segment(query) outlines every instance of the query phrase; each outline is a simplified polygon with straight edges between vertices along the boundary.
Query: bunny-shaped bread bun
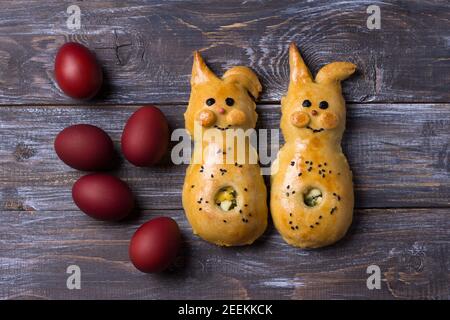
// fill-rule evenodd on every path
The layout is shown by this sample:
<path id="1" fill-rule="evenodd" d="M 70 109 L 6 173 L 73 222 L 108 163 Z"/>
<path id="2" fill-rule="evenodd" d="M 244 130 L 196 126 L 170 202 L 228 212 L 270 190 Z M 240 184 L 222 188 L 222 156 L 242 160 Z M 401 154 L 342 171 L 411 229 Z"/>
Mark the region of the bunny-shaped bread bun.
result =
<path id="1" fill-rule="evenodd" d="M 237 66 L 230 69 L 220 79 L 207 67 L 199 53 L 195 51 L 191 82 L 191 94 L 188 107 L 184 115 L 186 128 L 194 141 L 194 149 L 191 163 L 187 168 L 183 191 L 183 207 L 195 234 L 212 243 L 223 246 L 234 246 L 251 244 L 266 230 L 268 214 L 266 188 L 260 170 L 255 149 L 249 144 L 248 137 L 244 137 L 244 151 L 240 156 L 236 138 L 227 143 L 227 135 L 240 130 L 241 134 L 245 130 L 254 128 L 257 118 L 255 101 L 261 90 L 261 85 L 256 75 L 247 67 Z M 222 139 L 210 139 L 215 136 Z"/>
<path id="2" fill-rule="evenodd" d="M 348 62 L 333 62 L 323 67 L 314 79 L 299 53 L 294 43 L 289 47 L 290 82 L 287 94 L 281 101 L 281 129 L 286 142 L 279 152 L 277 158 L 272 167 L 270 208 L 275 226 L 287 243 L 302 248 L 317 248 L 332 244 L 343 237 L 351 224 L 353 212 L 354 200 L 351 171 L 341 148 L 341 141 L 345 126 L 346 111 L 345 102 L 342 95 L 340 82 L 355 72 L 357 66 Z"/>

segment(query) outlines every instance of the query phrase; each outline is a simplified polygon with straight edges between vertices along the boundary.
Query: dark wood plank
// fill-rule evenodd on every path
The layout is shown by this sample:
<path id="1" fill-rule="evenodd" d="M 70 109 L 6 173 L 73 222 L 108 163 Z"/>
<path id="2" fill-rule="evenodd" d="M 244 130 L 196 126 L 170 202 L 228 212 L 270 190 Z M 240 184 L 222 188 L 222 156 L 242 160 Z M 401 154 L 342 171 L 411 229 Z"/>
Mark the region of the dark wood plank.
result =
<path id="1" fill-rule="evenodd" d="M 356 197 L 356 206 L 362 208 L 404 207 L 450 207 L 450 162 L 449 151 L 450 104 L 434 105 L 390 105 L 368 104 L 368 105 L 348 105 L 348 127 L 344 139 L 344 148 L 354 173 Z M 53 149 L 53 141 L 57 133 L 68 125 L 79 123 L 89 123 L 97 125 L 104 129 L 111 135 L 119 150 L 120 137 L 125 121 L 137 107 L 99 107 L 95 108 L 81 107 L 40 107 L 0 107 L 0 203 L 3 210 L 71 210 L 76 209 L 71 199 L 71 185 L 83 174 L 64 165 L 57 157 Z M 181 209 L 181 192 L 186 165 L 173 165 L 169 157 L 163 164 L 152 168 L 138 168 L 121 159 L 113 172 L 128 182 L 134 191 L 140 207 L 146 209 Z M 257 107 L 260 115 L 259 128 L 277 128 L 279 124 L 279 105 L 262 105 Z M 184 106 L 159 106 L 167 117 L 172 129 L 183 128 Z"/>
<path id="2" fill-rule="evenodd" d="M 114 224 L 95 221 L 77 211 L 1 212 L 0 235 L 0 299 L 22 298 L 57 299 L 117 299 L 293 299 L 324 298 L 373 299 L 448 299 L 450 295 L 449 287 L 450 271 L 450 222 L 448 209 L 367 209 L 357 211 L 354 223 L 347 237 L 332 247 L 307 251 L 288 246 L 272 227 L 254 245 L 241 248 L 222 248 L 211 245 L 193 236 L 182 211 L 147 211 L 129 221 Z M 180 224 L 184 239 L 183 250 L 174 267 L 168 272 L 158 275 L 145 275 L 135 270 L 128 258 L 128 242 L 135 229 L 143 222 L 160 214 L 174 217 Z M 66 285 L 66 268 L 73 263 L 81 268 L 81 290 L 67 290 Z M 377 265 L 381 268 L 382 282 L 380 290 L 368 290 L 366 286 L 368 265 Z"/>
<path id="3" fill-rule="evenodd" d="M 94 50 L 105 69 L 106 87 L 94 103 L 119 104 L 177 102 L 187 101 L 189 93 L 189 77 L 193 50 L 201 50 L 208 62 L 219 74 L 232 65 L 241 64 L 251 66 L 261 77 L 264 87 L 263 101 L 278 101 L 287 89 L 288 79 L 287 46 L 292 41 L 297 42 L 312 70 L 316 71 L 326 63 L 336 60 L 350 60 L 358 65 L 359 74 L 344 84 L 348 101 L 360 102 L 450 102 L 450 72 L 449 53 L 450 3 L 444 0 L 402 1 L 376 1 L 381 9 L 381 30 L 369 30 L 366 25 L 368 6 L 375 3 L 371 0 L 344 1 L 275 1 L 262 3 L 251 1 L 210 1 L 207 6 L 203 1 L 149 1 L 145 3 L 132 1 L 101 1 L 77 2 L 82 11 L 82 29 L 75 31 L 69 30 L 66 25 L 68 3 L 55 0 L 44 1 L 11 1 L 2 5 L 0 12 L 0 104 L 76 104 L 56 88 L 52 73 L 54 56 L 59 46 L 70 40 L 82 42 Z"/>

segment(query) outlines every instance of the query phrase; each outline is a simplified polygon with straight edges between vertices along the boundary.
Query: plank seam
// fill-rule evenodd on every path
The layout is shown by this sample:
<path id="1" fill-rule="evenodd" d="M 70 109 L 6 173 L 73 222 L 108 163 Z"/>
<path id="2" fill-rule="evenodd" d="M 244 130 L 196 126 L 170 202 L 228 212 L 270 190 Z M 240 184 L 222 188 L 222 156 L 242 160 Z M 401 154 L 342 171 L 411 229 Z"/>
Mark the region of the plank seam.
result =
<path id="1" fill-rule="evenodd" d="M 83 107 L 96 108 L 119 107 L 138 107 L 147 104 L 153 104 L 159 106 L 174 106 L 187 105 L 189 102 L 178 102 L 164 102 L 160 103 L 156 102 L 136 103 L 125 103 L 85 104 L 41 104 L 0 104 L 0 108 L 9 107 L 20 107 L 27 108 L 25 107 L 34 108 L 38 107 L 47 108 L 62 108 Z M 449 105 L 450 101 L 446 102 L 402 102 L 397 101 L 393 102 L 385 101 L 369 102 L 347 101 L 346 105 L 383 105 L 387 104 L 392 105 L 433 105 L 440 106 Z M 282 101 L 258 101 L 256 106 L 267 105 L 280 105 Z"/>
<path id="2" fill-rule="evenodd" d="M 435 207 L 355 207 L 354 210 L 363 210 L 367 211 L 372 210 L 420 210 L 449 209 L 450 206 L 437 206 Z M 77 211 L 77 208 L 69 209 L 58 209 L 28 210 L 6 209 L 4 208 L 0 211 L 5 212 L 24 212 L 22 213 L 30 212 L 28 213 L 37 212 L 70 212 Z M 185 209 L 178 207 L 174 208 L 142 208 L 139 210 L 140 212 L 147 211 L 182 211 Z M 449 214 L 450 214 L 450 210 L 449 210 Z"/>

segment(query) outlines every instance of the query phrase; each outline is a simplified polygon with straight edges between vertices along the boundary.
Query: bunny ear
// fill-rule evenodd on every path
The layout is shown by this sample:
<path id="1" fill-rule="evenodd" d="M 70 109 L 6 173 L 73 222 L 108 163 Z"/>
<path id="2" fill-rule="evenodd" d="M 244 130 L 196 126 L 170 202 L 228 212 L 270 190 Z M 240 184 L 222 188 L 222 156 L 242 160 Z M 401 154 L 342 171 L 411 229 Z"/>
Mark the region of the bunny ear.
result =
<path id="1" fill-rule="evenodd" d="M 213 79 L 218 79 L 216 75 L 208 68 L 203 59 L 198 51 L 194 51 L 194 60 L 192 70 L 191 80 L 191 84 L 192 86 L 207 82 Z"/>
<path id="2" fill-rule="evenodd" d="M 291 43 L 289 49 L 289 53 L 290 75 L 290 81 L 294 83 L 303 83 L 312 82 L 313 80 L 312 76 L 309 70 L 301 56 L 295 44 L 296 43 Z"/>
<path id="3" fill-rule="evenodd" d="M 250 68 L 242 66 L 235 66 L 227 71 L 222 77 L 227 81 L 232 81 L 237 83 L 241 85 L 252 95 L 255 100 L 258 98 L 259 94 L 262 90 L 261 84 L 257 76 Z"/>
<path id="4" fill-rule="evenodd" d="M 315 81 L 318 83 L 337 83 L 341 81 L 346 79 L 356 71 L 356 67 L 353 63 L 347 62 L 334 62 L 329 64 L 328 64 L 321 68 L 316 76 Z"/>

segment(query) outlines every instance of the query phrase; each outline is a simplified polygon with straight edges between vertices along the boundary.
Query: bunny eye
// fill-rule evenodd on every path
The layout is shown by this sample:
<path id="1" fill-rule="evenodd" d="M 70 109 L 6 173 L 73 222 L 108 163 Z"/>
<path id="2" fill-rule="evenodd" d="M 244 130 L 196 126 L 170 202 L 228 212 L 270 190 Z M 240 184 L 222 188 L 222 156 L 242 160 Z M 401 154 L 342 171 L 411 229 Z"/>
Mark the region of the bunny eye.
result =
<path id="1" fill-rule="evenodd" d="M 234 99 L 229 97 L 228 98 L 227 97 L 225 101 L 227 105 L 228 106 L 233 106 L 234 104 Z"/>
<path id="2" fill-rule="evenodd" d="M 307 107 L 306 108 L 311 106 L 312 105 L 310 101 L 311 100 L 304 100 L 302 104 L 303 107 Z"/>
<path id="3" fill-rule="evenodd" d="M 206 100 L 206 104 L 209 106 L 211 106 L 215 104 L 215 100 L 214 98 L 210 98 Z"/>
<path id="4" fill-rule="evenodd" d="M 328 107 L 328 102 L 326 101 L 321 101 L 319 104 L 319 108 L 322 109 L 327 109 Z"/>

